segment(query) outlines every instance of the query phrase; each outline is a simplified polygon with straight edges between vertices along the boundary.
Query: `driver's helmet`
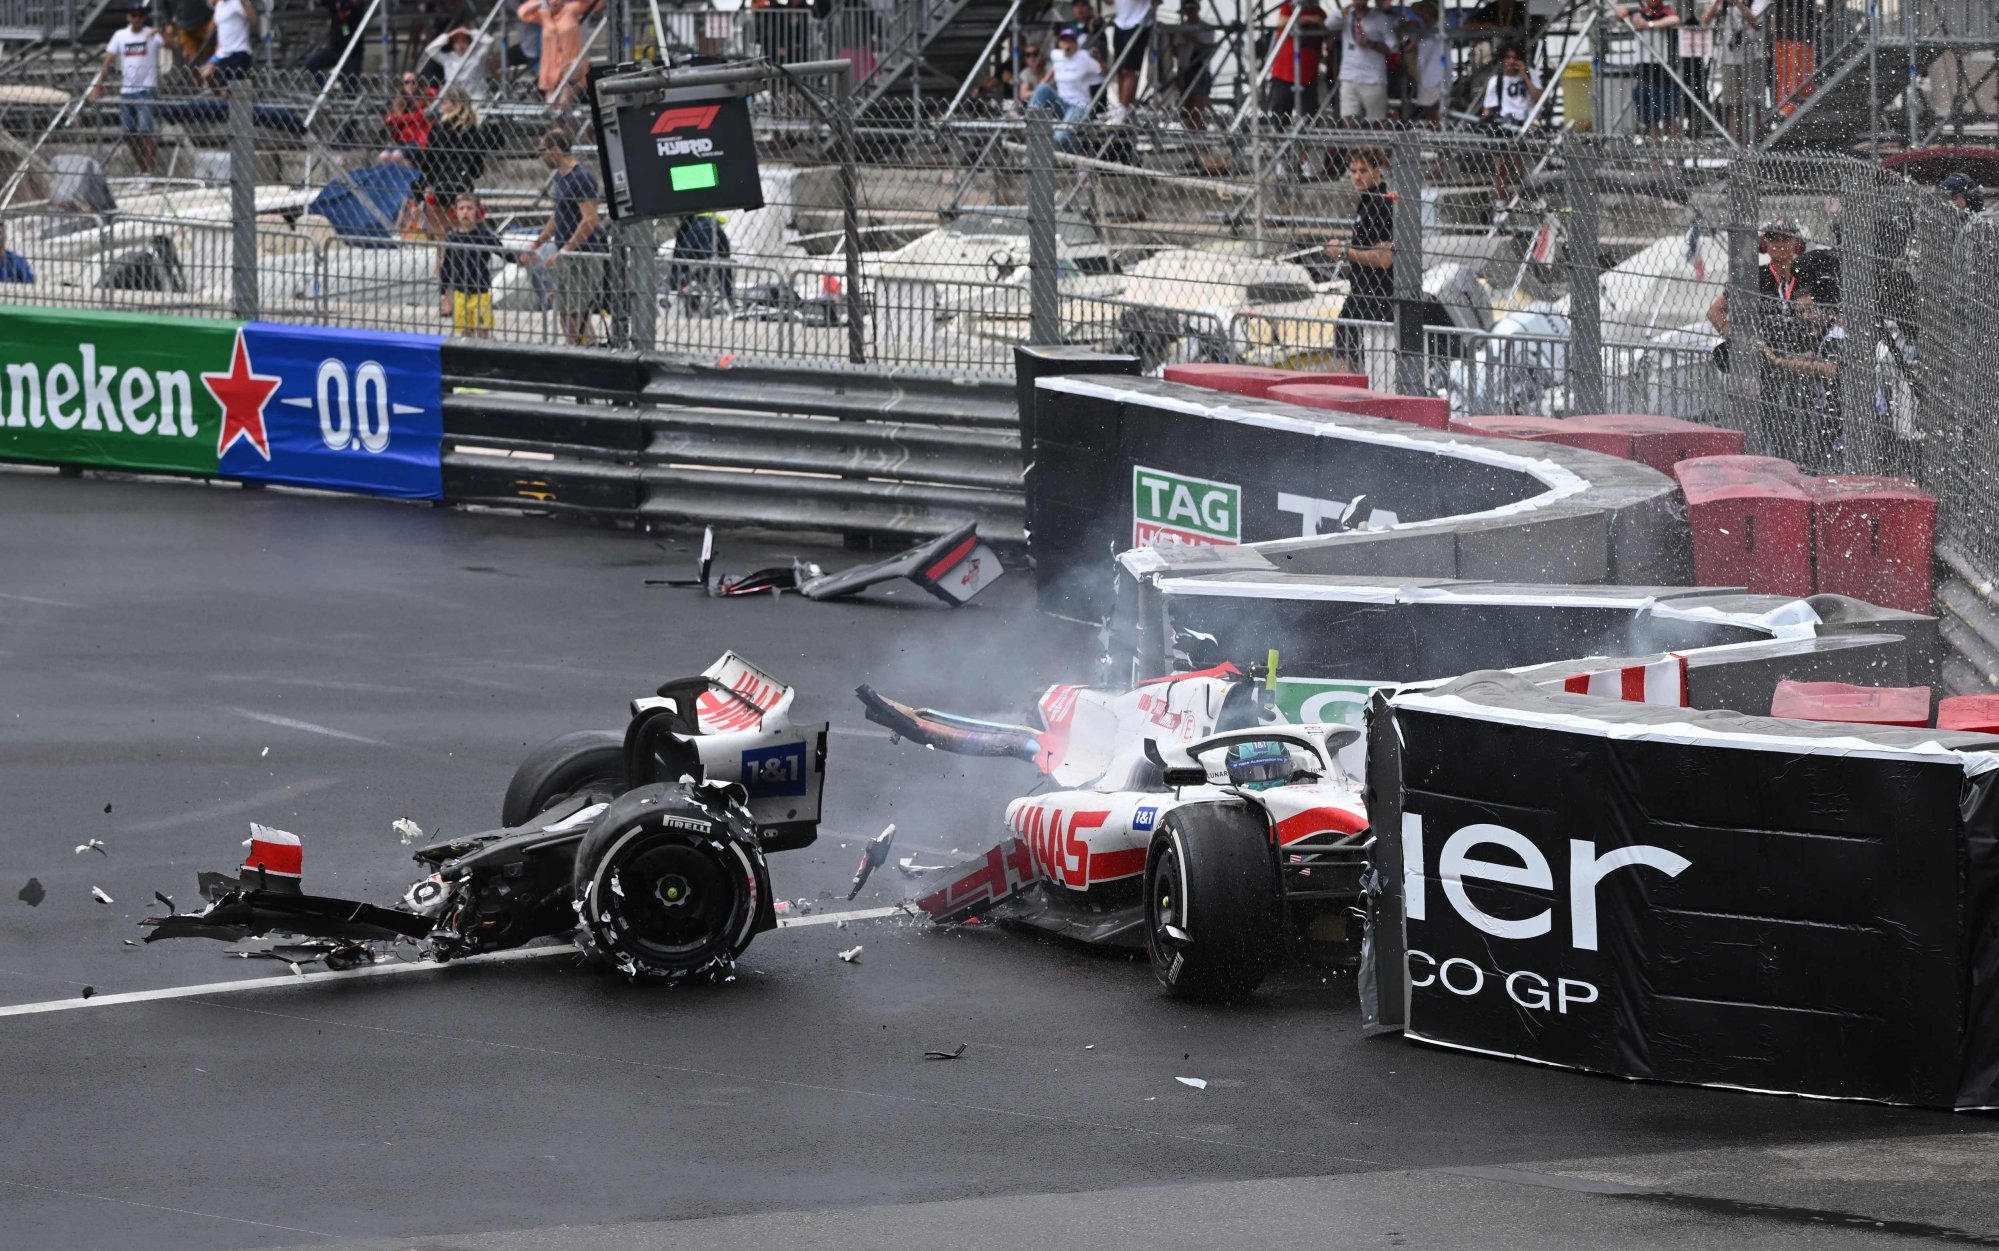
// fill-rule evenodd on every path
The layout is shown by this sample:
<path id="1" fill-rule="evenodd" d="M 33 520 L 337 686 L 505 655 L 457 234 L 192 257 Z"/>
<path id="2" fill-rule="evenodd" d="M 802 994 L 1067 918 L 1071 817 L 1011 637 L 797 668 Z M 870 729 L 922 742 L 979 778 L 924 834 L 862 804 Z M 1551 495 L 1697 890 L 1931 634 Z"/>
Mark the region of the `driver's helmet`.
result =
<path id="1" fill-rule="evenodd" d="M 1258 791 L 1283 785 L 1290 779 L 1291 763 L 1289 751 L 1283 743 L 1269 740 L 1236 743 L 1227 750 L 1226 767 L 1231 784 L 1241 788 Z"/>

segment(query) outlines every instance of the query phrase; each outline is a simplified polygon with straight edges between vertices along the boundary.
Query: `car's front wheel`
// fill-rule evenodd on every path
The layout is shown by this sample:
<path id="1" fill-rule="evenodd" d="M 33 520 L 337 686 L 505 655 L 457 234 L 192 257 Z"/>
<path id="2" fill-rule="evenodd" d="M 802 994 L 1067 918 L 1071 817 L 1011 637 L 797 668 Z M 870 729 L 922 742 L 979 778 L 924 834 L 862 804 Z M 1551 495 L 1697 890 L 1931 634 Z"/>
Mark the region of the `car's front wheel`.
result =
<path id="1" fill-rule="evenodd" d="M 625 793 L 600 815 L 578 845 L 573 872 L 573 896 L 581 928 L 580 945 L 601 964 L 631 975 L 673 980 L 726 971 L 754 937 L 764 879 L 753 836 L 733 818 L 692 802 L 683 788 L 654 784 Z"/>
<path id="2" fill-rule="evenodd" d="M 1149 849 L 1145 876 L 1146 944 L 1154 974 L 1175 999 L 1235 1001 L 1248 997 L 1281 961 L 1279 886 L 1267 826 L 1259 809 L 1240 803 L 1213 803 L 1179 808 L 1161 819 Z"/>

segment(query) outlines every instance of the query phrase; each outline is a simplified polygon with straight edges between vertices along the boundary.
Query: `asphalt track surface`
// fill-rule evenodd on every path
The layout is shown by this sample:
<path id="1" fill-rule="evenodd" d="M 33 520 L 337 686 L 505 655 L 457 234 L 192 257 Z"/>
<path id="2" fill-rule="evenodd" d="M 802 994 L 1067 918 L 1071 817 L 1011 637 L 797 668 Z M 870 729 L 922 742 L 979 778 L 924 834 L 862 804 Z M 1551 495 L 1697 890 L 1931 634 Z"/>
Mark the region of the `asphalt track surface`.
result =
<path id="1" fill-rule="evenodd" d="M 389 902 L 411 879 L 392 819 L 462 832 L 494 823 L 509 770 L 528 745 L 572 727 L 621 725 L 625 700 L 734 648 L 800 689 L 803 714 L 834 720 L 825 831 L 817 847 L 772 858 L 779 894 L 835 908 L 863 838 L 895 820 L 899 852 L 930 860 L 988 845 L 1004 799 L 1033 784 L 1027 767 L 897 747 L 859 717 L 855 683 L 972 712 L 1018 715 L 1041 685 L 1088 674 L 1090 634 L 1034 615 L 1026 578 L 1014 576 L 955 613 L 905 585 L 862 602 L 718 601 L 643 583 L 687 569 L 690 541 L 524 517 L 220 487 L 0 472 L 0 1006 L 0 1247 L 421 1248 L 1344 1246 L 1453 1247 L 1999 1245 L 1998 1129 L 1989 1118 L 1613 1081 L 1362 1037 L 1350 980 L 1289 973 L 1243 1008 L 1189 1008 L 1162 999 L 1141 962 L 985 927 L 944 931 L 893 919 L 788 928 L 755 941 L 734 984 L 663 990 L 593 973 L 564 954 L 124 1002 L 117 995 L 290 974 L 199 941 L 127 947 L 153 890 L 191 899 L 197 869 L 233 866 L 251 819 L 301 834 L 308 889 Z M 774 543 L 723 540 L 722 566 L 739 570 L 783 554 Z M 851 907 L 881 910 L 912 886 L 889 872 Z M 14 898 L 31 875 L 48 891 L 38 907 Z M 964 1042 L 961 1060 L 922 1059 Z"/>

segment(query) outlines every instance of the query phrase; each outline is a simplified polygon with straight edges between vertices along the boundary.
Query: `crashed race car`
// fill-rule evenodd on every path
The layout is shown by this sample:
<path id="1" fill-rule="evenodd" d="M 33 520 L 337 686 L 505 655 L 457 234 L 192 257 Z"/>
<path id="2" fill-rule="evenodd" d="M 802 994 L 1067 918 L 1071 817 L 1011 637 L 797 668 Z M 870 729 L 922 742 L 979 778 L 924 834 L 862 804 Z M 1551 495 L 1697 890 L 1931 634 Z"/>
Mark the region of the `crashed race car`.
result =
<path id="1" fill-rule="evenodd" d="M 1146 947 L 1155 975 L 1174 997 L 1193 999 L 1242 999 L 1284 962 L 1351 968 L 1359 958 L 1361 886 L 1367 863 L 1367 821 L 1359 785 L 1340 767 L 1339 752 L 1359 737 L 1351 726 L 1275 724 L 1258 685 L 1229 664 L 1141 683 L 1122 693 L 1072 686 L 1051 687 L 1039 702 L 1043 728 L 976 720 L 896 702 L 863 685 L 857 691 L 870 720 L 913 742 L 958 754 L 1009 757 L 1031 762 L 1061 789 L 1018 797 L 1005 810 L 1006 837 L 979 859 L 931 874 L 939 883 L 915 902 L 938 923 L 1004 919 L 1091 943 Z"/>
<path id="2" fill-rule="evenodd" d="M 382 944 L 413 940 L 438 962 L 482 954 L 573 931 L 579 948 L 596 963 L 628 974 L 672 981 L 726 973 L 754 936 L 777 925 L 765 856 L 810 845 L 817 838 L 828 726 L 794 726 L 789 715 L 795 692 L 729 652 L 701 674 L 661 684 L 656 695 L 633 700 L 624 732 L 587 730 L 561 735 L 531 752 L 517 767 L 505 794 L 499 829 L 419 845 L 412 856 L 427 871 L 392 908 L 302 893 L 302 846 L 294 835 L 253 825 L 249 854 L 239 875 L 201 874 L 205 910 L 145 919 L 146 941 L 197 936 L 233 942 L 274 934 L 305 941 L 287 950 L 319 953 L 331 969 L 370 963 Z"/>

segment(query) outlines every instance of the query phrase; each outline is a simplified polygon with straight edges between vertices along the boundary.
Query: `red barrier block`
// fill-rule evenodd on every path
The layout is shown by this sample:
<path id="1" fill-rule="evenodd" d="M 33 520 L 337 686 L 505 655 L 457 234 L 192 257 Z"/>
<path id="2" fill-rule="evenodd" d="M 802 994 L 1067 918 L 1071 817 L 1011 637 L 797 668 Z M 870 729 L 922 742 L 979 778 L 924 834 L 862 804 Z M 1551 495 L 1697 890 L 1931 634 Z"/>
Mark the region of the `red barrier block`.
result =
<path id="1" fill-rule="evenodd" d="M 1929 726 L 1931 695 L 1929 687 L 1888 688 L 1859 686 L 1833 682 L 1800 682 L 1780 680 L 1773 695 L 1771 716 L 1811 721 L 1923 728 Z"/>
<path id="2" fill-rule="evenodd" d="M 1498 438 L 1533 439 L 1558 429 L 1563 422 L 1552 418 L 1530 415 L 1474 415 L 1450 419 L 1447 427 L 1450 431 Z"/>
<path id="3" fill-rule="evenodd" d="M 1812 499 L 1817 591 L 1853 596 L 1881 606 L 1919 613 L 1931 612 L 1932 556 L 1938 500 L 1910 483 L 1893 478 L 1839 476 L 1805 479 L 1805 488 Z"/>
<path id="4" fill-rule="evenodd" d="M 1452 419 L 1448 426 L 1451 431 L 1543 442 L 1552 442 L 1631 460 L 1629 437 L 1612 432 L 1578 428 L 1572 421 L 1527 415 L 1487 415 Z"/>
<path id="5" fill-rule="evenodd" d="M 1977 694 L 1946 697 L 1937 702 L 1936 729 L 1978 733 L 1999 734 L 1999 694 Z"/>
<path id="6" fill-rule="evenodd" d="M 1293 371 L 1257 366 L 1213 363 L 1167 365 L 1162 373 L 1165 380 L 1214 390 L 1259 397 L 1266 395 L 1273 386 L 1297 383 L 1366 387 L 1367 379 L 1361 374 Z"/>
<path id="7" fill-rule="evenodd" d="M 1391 395 L 1355 387 L 1300 383 L 1271 387 L 1267 397 L 1312 408 L 1394 420 L 1441 431 L 1446 429 L 1449 421 L 1449 401 L 1439 397 Z"/>
<path id="8" fill-rule="evenodd" d="M 1794 464 L 1770 457 L 1724 456 L 1688 459 L 1673 468 L 1687 500 L 1694 550 L 1695 582 L 1700 585 L 1745 585 L 1751 592 L 1803 596 L 1812 593 L 1811 501 Z"/>
<path id="9" fill-rule="evenodd" d="M 1571 417 L 1568 424 L 1590 430 L 1629 436 L 1630 448 L 1622 454 L 1670 476 L 1677 461 L 1701 457 L 1741 455 L 1745 437 L 1741 431 L 1709 426 L 1672 417 L 1634 414 L 1591 414 Z"/>

